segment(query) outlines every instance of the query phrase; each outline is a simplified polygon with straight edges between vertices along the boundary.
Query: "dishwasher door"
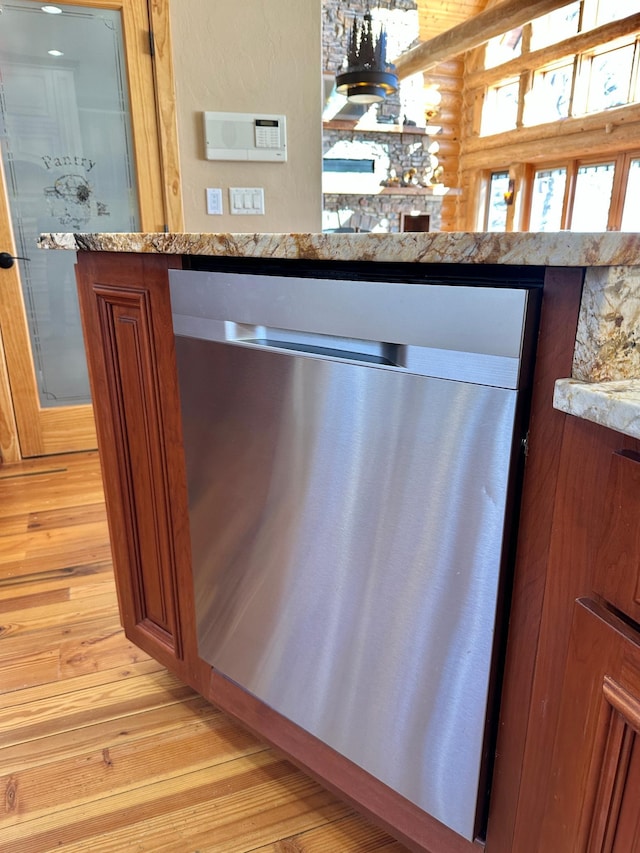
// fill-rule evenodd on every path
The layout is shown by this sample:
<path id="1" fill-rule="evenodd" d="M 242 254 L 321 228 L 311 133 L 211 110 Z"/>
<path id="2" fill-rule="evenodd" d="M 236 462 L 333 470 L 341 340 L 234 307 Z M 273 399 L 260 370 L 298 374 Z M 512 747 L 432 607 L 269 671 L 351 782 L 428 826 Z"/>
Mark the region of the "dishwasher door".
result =
<path id="1" fill-rule="evenodd" d="M 187 468 L 200 656 L 216 669 L 457 832 L 472 840 L 476 823 L 517 396 L 517 384 L 527 298 L 526 290 L 448 287 L 449 295 L 432 291 L 429 285 L 385 284 L 379 287 L 391 301 L 375 304 L 377 282 L 263 281 L 262 277 L 192 272 L 170 273 Z M 461 349 L 465 325 L 482 323 L 475 301 L 485 293 L 489 334 L 474 332 L 474 339 L 485 338 L 485 353 Z M 304 295 L 316 286 L 335 302 L 302 321 Z M 448 314 L 455 319 L 450 350 L 442 349 L 442 324 Z M 333 310 L 337 329 L 357 334 L 330 338 L 322 315 Z M 254 311 L 277 316 L 277 326 L 260 326 Z M 507 344 L 499 328 L 511 322 Z M 437 303 L 445 296 L 453 301 L 447 308 Z M 371 330 L 387 326 L 374 340 Z"/>

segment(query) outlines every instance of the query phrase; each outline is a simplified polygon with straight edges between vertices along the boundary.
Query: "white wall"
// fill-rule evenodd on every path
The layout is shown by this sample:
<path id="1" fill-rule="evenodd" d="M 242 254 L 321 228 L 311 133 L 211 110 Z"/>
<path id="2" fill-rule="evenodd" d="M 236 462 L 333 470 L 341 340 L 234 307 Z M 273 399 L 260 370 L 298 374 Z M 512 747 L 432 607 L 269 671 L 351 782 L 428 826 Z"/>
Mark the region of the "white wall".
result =
<path id="1" fill-rule="evenodd" d="M 280 232 L 321 230 L 322 105 L 321 58 L 321 0 L 172 0 L 170 8 L 185 222 L 185 231 Z M 202 111 L 253 112 L 287 115 L 288 162 L 284 163 L 265 163 L 209 161 L 204 158 Z M 229 215 L 228 187 L 264 187 L 265 216 Z M 206 214 L 205 187 L 220 187 L 223 191 L 224 216 Z"/>

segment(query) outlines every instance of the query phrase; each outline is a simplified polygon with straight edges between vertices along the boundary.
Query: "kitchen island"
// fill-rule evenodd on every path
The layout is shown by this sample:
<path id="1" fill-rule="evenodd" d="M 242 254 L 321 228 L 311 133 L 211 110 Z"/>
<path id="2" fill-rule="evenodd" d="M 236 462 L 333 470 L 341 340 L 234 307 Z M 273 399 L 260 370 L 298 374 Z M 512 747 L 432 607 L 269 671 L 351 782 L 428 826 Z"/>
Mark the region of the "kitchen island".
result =
<path id="1" fill-rule="evenodd" d="M 639 809 L 633 783 L 640 769 L 634 745 L 640 718 L 640 659 L 635 628 L 640 618 L 637 592 L 640 543 L 637 532 L 639 448 L 635 410 L 640 354 L 637 347 L 640 241 L 636 235 L 577 235 L 561 234 L 289 235 L 45 235 L 42 246 L 78 250 L 78 278 L 122 618 L 128 636 L 217 705 L 233 715 L 414 849 L 433 852 L 470 851 L 485 843 L 488 851 L 556 851 L 629 849 Z M 496 729 L 495 764 L 487 763 L 488 815 L 480 818 L 481 838 L 468 841 L 207 664 L 198 651 L 183 437 L 168 278 L 169 269 L 206 269 L 218 259 L 276 265 L 280 275 L 337 262 L 346 270 L 411 268 L 414 281 L 458 270 L 539 270 L 542 296 L 532 381 L 527 456 L 519 504 L 518 536 L 502 607 L 510 622 L 506 650 L 498 655 L 489 726 Z"/>

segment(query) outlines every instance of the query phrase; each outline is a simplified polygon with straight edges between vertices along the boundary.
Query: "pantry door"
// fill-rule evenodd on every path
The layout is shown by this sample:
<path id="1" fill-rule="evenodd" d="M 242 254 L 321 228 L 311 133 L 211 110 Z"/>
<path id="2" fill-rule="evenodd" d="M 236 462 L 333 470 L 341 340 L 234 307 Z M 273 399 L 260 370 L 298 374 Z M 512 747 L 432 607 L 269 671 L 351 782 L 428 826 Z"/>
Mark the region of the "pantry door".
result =
<path id="1" fill-rule="evenodd" d="M 49 4 L 27 0 L 9 0 L 0 5 L 0 253 L 0 302 L 0 453 L 4 462 L 26 457 L 89 449 L 97 446 L 74 276 L 75 252 L 38 250 L 35 242 L 40 232 L 92 232 L 181 230 L 174 120 L 169 48 L 167 0 L 88 0 Z M 149 10 L 164 29 L 160 73 L 158 51 L 152 58 Z M 18 258 L 10 267 L 9 255 Z"/>

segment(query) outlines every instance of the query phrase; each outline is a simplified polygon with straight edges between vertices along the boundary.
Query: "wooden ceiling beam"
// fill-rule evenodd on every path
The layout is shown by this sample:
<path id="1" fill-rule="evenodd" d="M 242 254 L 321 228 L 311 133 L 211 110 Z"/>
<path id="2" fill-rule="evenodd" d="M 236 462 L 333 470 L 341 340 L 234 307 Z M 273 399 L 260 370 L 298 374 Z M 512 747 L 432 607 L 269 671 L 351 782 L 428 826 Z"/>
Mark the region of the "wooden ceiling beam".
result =
<path id="1" fill-rule="evenodd" d="M 504 2 L 485 10 L 466 21 L 420 44 L 398 57 L 394 62 L 400 79 L 428 70 L 444 60 L 453 58 L 484 43 L 490 39 L 522 25 L 537 17 L 567 5 L 570 0 L 532 0 L 526 4 L 521 0 L 504 0 Z"/>

